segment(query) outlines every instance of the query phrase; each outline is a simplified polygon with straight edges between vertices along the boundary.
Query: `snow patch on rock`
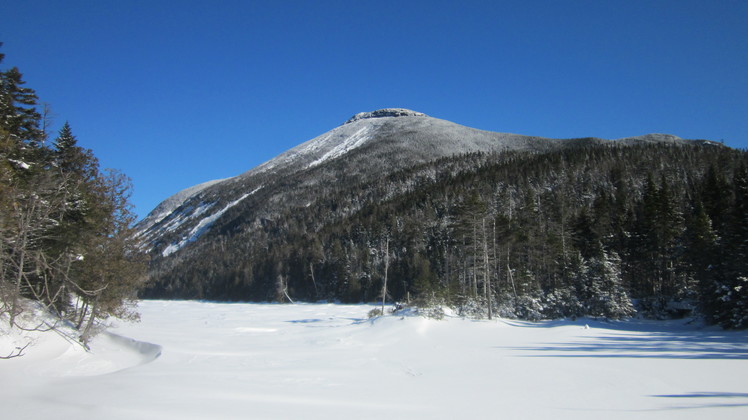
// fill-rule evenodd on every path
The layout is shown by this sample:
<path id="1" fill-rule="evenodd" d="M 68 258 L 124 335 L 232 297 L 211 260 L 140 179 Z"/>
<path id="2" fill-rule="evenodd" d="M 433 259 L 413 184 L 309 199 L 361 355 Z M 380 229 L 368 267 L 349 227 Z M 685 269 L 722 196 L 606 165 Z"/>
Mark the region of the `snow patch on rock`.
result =
<path id="1" fill-rule="evenodd" d="M 187 236 L 177 243 L 169 245 L 163 251 L 161 255 L 165 257 L 179 250 L 187 244 L 187 243 L 195 241 L 211 227 L 213 223 L 217 220 L 227 211 L 249 196 L 253 194 L 261 188 L 258 188 L 253 191 L 245 194 L 236 200 L 228 204 L 223 208 L 217 212 L 202 219 L 191 229 Z"/>
<path id="2" fill-rule="evenodd" d="M 352 135 L 342 142 L 338 144 L 319 158 L 311 163 L 310 163 L 308 167 L 314 167 L 324 162 L 341 156 L 362 145 L 372 137 L 369 134 L 371 130 L 371 126 L 367 125 L 358 130 Z"/>
<path id="3" fill-rule="evenodd" d="M 141 234 L 170 215 L 185 202 L 205 189 L 213 185 L 226 180 L 227 179 L 219 179 L 206 182 L 187 188 L 171 196 L 162 202 L 152 211 L 148 214 L 149 215 L 138 224 L 142 227 L 139 230 Z"/>

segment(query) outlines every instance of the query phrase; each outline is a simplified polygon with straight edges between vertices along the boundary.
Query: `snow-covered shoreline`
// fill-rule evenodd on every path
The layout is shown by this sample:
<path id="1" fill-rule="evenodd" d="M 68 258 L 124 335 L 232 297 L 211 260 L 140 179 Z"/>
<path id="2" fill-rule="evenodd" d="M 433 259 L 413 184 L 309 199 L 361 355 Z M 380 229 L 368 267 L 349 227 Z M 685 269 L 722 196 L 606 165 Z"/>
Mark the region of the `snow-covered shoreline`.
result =
<path id="1" fill-rule="evenodd" d="M 389 316 L 368 320 L 369 305 L 299 304 L 235 304 L 180 301 L 141 301 L 142 323 L 120 323 L 93 341 L 89 353 L 74 345 L 38 341 L 25 357 L 0 361 L 0 376 L 5 386 L 0 401 L 7 418 L 149 419 L 230 418 L 274 419 L 423 418 L 595 419 L 652 418 L 745 418 L 748 414 L 748 334 L 684 325 L 682 321 L 627 321 L 604 323 L 590 320 L 538 322 L 508 321 L 477 321 L 448 317 L 442 321 L 418 317 Z"/>

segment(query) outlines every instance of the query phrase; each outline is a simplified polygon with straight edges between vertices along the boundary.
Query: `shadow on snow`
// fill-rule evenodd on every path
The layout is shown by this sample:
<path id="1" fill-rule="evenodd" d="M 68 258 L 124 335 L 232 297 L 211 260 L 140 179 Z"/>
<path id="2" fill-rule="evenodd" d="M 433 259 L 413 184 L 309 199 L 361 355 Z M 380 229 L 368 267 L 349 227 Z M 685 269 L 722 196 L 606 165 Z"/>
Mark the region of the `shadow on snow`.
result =
<path id="1" fill-rule="evenodd" d="M 730 407 L 748 407 L 748 393 L 713 392 L 698 392 L 698 393 L 663 395 L 652 395 L 649 397 L 669 399 L 674 399 L 674 401 L 682 401 L 684 400 L 688 402 L 701 401 L 705 402 L 703 404 L 688 406 L 679 406 L 671 407 L 671 409 L 692 409 L 707 408 Z M 722 399 L 742 399 L 742 402 L 721 402 Z M 705 401 L 707 399 L 714 399 L 713 402 L 711 400 Z"/>
<path id="2" fill-rule="evenodd" d="M 538 323 L 512 322 L 507 324 L 518 327 L 539 328 L 547 328 L 578 325 L 591 335 L 577 337 L 575 341 L 550 343 L 538 346 L 514 347 L 501 347 L 506 349 L 538 353 L 521 355 L 521 357 L 577 357 L 628 358 L 695 359 L 719 359 L 748 360 L 748 335 L 744 332 L 724 331 L 712 329 L 700 329 L 670 321 L 637 321 L 603 322 L 589 320 L 580 322 L 560 321 L 551 321 Z M 606 330 L 605 334 L 597 334 L 601 330 Z"/>

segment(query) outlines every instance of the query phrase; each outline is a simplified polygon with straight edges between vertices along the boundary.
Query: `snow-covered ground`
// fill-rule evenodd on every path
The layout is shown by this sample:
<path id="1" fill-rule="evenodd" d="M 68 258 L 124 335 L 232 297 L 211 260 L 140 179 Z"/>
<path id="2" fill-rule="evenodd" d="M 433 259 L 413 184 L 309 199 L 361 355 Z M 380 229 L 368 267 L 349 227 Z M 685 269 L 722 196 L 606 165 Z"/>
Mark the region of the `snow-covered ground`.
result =
<path id="1" fill-rule="evenodd" d="M 21 358 L 0 361 L 0 405 L 4 419 L 401 419 L 680 419 L 748 419 L 748 334 L 687 326 L 681 322 L 634 321 L 605 323 L 588 320 L 531 323 L 515 321 L 475 321 L 448 317 L 441 321 L 411 316 L 366 319 L 371 306 L 320 304 L 225 304 L 177 301 L 145 301 L 140 304 L 142 323 L 121 323 L 94 341 L 90 354 L 53 333 L 47 333 Z M 7 341 L 0 340 L 0 353 L 8 350 Z"/>

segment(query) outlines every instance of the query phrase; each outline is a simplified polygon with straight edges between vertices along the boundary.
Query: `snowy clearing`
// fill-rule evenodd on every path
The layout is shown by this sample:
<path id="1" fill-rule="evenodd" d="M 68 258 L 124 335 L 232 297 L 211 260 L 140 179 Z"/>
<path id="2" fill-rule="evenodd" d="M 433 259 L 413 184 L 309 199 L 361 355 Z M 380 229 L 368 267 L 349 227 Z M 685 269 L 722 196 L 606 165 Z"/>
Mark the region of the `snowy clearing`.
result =
<path id="1" fill-rule="evenodd" d="M 633 321 L 609 323 L 586 320 L 531 323 L 518 321 L 474 321 L 457 318 L 435 320 L 412 316 L 389 316 L 368 321 L 369 305 L 297 304 L 226 304 L 177 301 L 145 301 L 140 304 L 142 323 L 121 323 L 95 339 L 90 353 L 52 333 L 39 338 L 24 357 L 0 361 L 3 389 L 0 398 L 4 418 L 149 419 L 350 419 L 391 418 L 428 419 L 481 418 L 536 419 L 659 419 L 748 418 L 748 333 L 689 327 L 680 322 Z M 9 343 L 0 337 L 0 352 L 7 352 Z"/>

